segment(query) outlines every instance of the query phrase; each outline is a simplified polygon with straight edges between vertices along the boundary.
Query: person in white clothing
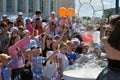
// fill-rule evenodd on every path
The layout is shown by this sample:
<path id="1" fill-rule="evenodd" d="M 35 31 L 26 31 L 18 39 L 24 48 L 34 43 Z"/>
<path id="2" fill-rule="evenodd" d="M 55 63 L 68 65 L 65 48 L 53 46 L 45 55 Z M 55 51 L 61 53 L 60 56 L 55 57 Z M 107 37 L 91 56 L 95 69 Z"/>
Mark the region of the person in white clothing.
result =
<path id="1" fill-rule="evenodd" d="M 54 51 L 48 51 L 46 54 L 47 58 L 49 58 L 46 63 L 46 67 L 45 76 L 47 79 L 48 80 L 49 80 L 56 77 L 57 69 L 57 60 L 56 55 Z"/>
<path id="2" fill-rule="evenodd" d="M 39 17 L 42 22 L 41 11 L 37 10 L 39 11 L 36 11 L 34 16 L 32 17 L 33 21 L 36 21 L 37 17 L 38 19 Z"/>
<path id="3" fill-rule="evenodd" d="M 67 49 L 67 45 L 65 43 L 61 43 L 59 49 L 58 53 L 57 53 L 59 65 L 59 70 L 61 74 L 61 77 L 63 75 L 63 71 L 69 66 L 69 61 L 66 55 L 65 56 Z"/>

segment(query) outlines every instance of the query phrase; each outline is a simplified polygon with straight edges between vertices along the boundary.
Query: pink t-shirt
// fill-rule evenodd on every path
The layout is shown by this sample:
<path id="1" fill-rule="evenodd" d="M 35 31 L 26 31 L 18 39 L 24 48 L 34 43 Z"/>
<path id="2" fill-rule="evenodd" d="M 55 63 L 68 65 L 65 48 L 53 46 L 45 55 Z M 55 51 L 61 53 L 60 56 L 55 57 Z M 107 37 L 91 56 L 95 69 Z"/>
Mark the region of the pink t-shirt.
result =
<path id="1" fill-rule="evenodd" d="M 34 31 L 34 29 L 31 24 L 27 24 L 26 27 L 26 28 L 28 31 L 29 29 L 31 36 Z"/>
<path id="2" fill-rule="evenodd" d="M 50 18 L 49 23 L 50 32 L 51 31 L 55 31 L 55 30 L 57 26 L 57 18 Z"/>
<path id="3" fill-rule="evenodd" d="M 67 20 L 63 20 L 63 18 L 59 23 L 60 27 L 63 27 L 65 25 L 69 25 L 69 24 Z"/>
<path id="4" fill-rule="evenodd" d="M 24 47 L 30 40 L 31 39 L 22 39 L 20 40 L 13 45 L 8 48 L 8 52 L 11 57 L 11 60 L 14 56 L 13 51 L 17 49 L 17 48 L 21 49 L 19 50 L 22 51 Z M 18 58 L 16 62 L 12 67 L 13 68 L 18 68 Z M 22 60 L 23 58 L 24 59 L 24 55 L 22 53 Z M 23 60 L 23 61 L 24 61 L 24 60 Z"/>

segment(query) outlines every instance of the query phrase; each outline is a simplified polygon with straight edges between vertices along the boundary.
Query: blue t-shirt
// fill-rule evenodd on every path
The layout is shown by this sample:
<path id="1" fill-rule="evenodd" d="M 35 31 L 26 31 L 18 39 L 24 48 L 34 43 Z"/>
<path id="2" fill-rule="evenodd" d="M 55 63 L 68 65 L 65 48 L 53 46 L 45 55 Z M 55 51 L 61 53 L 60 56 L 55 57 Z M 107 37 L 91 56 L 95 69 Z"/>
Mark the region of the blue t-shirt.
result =
<path id="1" fill-rule="evenodd" d="M 71 58 L 74 62 L 77 58 L 77 57 L 76 53 L 72 51 L 73 52 L 69 53 L 67 51 L 66 55 L 69 61 L 69 64 L 72 65 L 71 60 L 70 62 Z"/>
<path id="2" fill-rule="evenodd" d="M 16 62 L 17 58 L 18 57 L 14 57 L 11 61 L 9 61 L 7 65 L 2 67 L 1 70 L 2 80 L 11 80 L 10 69 Z"/>
<path id="3" fill-rule="evenodd" d="M 36 75 L 40 74 L 41 76 L 42 72 L 42 66 L 43 58 L 40 56 L 36 57 L 33 57 L 32 60 L 32 68 L 33 74 L 38 74 Z"/>

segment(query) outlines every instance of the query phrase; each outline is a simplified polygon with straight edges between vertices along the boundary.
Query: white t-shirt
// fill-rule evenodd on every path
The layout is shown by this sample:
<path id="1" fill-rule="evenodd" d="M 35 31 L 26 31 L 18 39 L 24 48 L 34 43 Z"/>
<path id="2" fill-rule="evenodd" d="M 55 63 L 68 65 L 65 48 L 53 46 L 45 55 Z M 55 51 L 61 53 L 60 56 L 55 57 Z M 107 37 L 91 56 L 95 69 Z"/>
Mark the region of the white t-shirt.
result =
<path id="1" fill-rule="evenodd" d="M 35 15 L 32 17 L 33 21 L 36 21 L 37 17 L 38 19 L 39 17 L 42 22 L 42 17 L 40 17 L 42 16 L 38 17 Z"/>
<path id="2" fill-rule="evenodd" d="M 93 34 L 93 43 L 100 43 L 101 42 L 100 37 L 100 31 L 97 31 L 93 32 L 92 36 Z"/>
<path id="3" fill-rule="evenodd" d="M 61 57 L 62 61 L 62 71 L 63 71 L 69 66 L 69 62 L 68 59 L 65 54 L 60 53 L 62 52 L 57 52 L 59 53 L 57 54 L 60 59 Z"/>
<path id="4" fill-rule="evenodd" d="M 46 65 L 46 69 L 45 74 L 46 77 L 51 79 L 54 75 L 54 78 L 56 76 L 57 68 L 55 63 L 53 62 L 47 61 Z"/>

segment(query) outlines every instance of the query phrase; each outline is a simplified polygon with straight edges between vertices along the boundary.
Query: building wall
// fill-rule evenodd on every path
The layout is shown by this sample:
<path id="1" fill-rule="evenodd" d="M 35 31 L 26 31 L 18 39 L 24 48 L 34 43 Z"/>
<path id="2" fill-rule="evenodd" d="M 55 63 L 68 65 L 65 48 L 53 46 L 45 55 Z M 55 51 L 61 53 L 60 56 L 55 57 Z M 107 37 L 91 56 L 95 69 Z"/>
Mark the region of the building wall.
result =
<path id="1" fill-rule="evenodd" d="M 58 9 L 61 7 L 67 7 L 65 8 L 73 7 L 74 9 L 74 5 L 75 5 L 73 1 L 75 0 L 0 0 L 0 15 L 4 14 L 11 15 L 17 15 L 17 13 L 21 11 L 22 13 L 23 11 L 24 15 L 29 16 L 35 15 L 34 14 L 36 10 L 40 10 L 42 11 L 42 15 L 43 17 L 47 17 L 51 15 L 49 14 L 53 11 L 55 11 L 57 14 L 58 16 Z"/>
<path id="2" fill-rule="evenodd" d="M 109 17 L 110 15 L 114 15 L 115 13 L 115 8 L 111 8 L 109 9 L 105 9 L 104 12 L 105 17 Z M 119 15 L 120 13 L 120 8 L 119 10 Z"/>

